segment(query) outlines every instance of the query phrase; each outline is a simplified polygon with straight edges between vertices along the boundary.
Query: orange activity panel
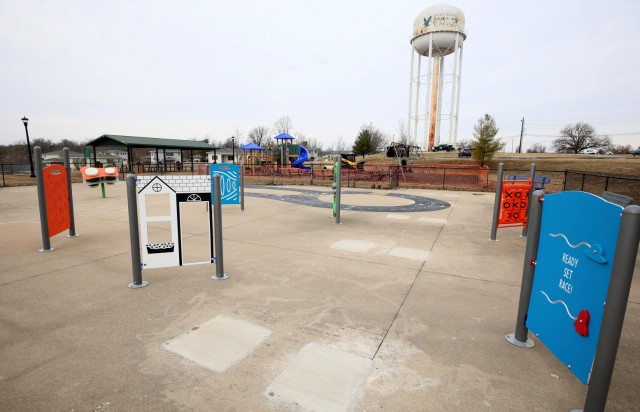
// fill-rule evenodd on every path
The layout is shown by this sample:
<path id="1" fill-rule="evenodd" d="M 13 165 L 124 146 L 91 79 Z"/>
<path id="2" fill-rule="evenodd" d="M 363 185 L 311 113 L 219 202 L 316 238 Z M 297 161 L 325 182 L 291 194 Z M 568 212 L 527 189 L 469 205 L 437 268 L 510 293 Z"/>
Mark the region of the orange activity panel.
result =
<path id="1" fill-rule="evenodd" d="M 529 195 L 531 188 L 531 179 L 527 180 L 506 180 L 502 182 L 502 191 L 500 203 L 500 213 L 498 221 L 498 227 L 519 226 L 525 226 L 527 222 L 527 212 L 529 204 Z"/>
<path id="2" fill-rule="evenodd" d="M 67 179 L 67 172 L 64 166 L 60 165 L 52 165 L 43 169 L 43 174 L 45 195 L 48 223 L 49 236 L 51 237 L 70 228 L 70 218 L 68 194 Z"/>

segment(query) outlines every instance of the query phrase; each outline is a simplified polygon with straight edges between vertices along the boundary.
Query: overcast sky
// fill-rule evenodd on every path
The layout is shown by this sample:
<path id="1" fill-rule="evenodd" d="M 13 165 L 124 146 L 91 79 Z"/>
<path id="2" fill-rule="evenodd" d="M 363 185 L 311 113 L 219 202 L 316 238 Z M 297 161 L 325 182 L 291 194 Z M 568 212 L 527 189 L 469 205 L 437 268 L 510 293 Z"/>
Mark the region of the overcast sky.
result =
<path id="1" fill-rule="evenodd" d="M 397 119 L 407 119 L 411 36 L 413 21 L 419 12 L 435 3 L 427 1 L 283 1 L 178 1 L 0 0 L 0 145 L 25 139 L 21 118 L 28 116 L 30 138 L 86 140 L 109 134 L 188 139 L 210 137 L 220 142 L 240 131 L 242 142 L 254 126 L 272 127 L 277 119 L 288 114 L 295 131 L 330 145 L 341 136 L 351 145 L 363 123 L 372 123 L 392 137 Z M 470 138 L 474 123 L 487 112 L 495 118 L 510 151 L 519 138 L 521 119 L 525 118 L 524 148 L 534 143 L 549 144 L 564 125 L 581 121 L 590 122 L 600 134 L 609 134 L 616 144 L 640 145 L 640 53 L 636 43 L 640 37 L 640 0 L 588 1 L 497 1 L 460 0 L 448 3 L 458 7 L 465 13 L 467 38 L 464 45 L 458 139 Z"/>

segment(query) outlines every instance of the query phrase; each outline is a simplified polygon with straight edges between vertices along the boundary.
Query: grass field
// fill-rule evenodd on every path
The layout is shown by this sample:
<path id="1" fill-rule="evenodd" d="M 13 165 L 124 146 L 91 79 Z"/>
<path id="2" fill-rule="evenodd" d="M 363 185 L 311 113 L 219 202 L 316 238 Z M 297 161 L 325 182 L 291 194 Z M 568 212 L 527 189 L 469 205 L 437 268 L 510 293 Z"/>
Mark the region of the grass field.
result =
<path id="1" fill-rule="evenodd" d="M 492 169 L 497 169 L 499 163 L 504 163 L 506 170 L 529 170 L 531 163 L 536 163 L 536 170 L 547 171 L 557 171 L 572 170 L 584 172 L 591 172 L 640 177 L 640 157 L 634 157 L 630 155 L 585 155 L 545 153 L 539 154 L 521 153 L 497 153 L 493 159 L 487 165 Z M 445 163 L 452 164 L 474 164 L 473 159 L 463 158 L 458 158 L 456 152 L 429 152 L 415 162 L 425 162 L 429 164 Z M 378 162 L 391 163 L 397 163 L 395 158 L 386 158 L 383 153 L 364 157 L 367 162 L 374 163 Z M 359 156 L 358 160 L 363 159 Z"/>

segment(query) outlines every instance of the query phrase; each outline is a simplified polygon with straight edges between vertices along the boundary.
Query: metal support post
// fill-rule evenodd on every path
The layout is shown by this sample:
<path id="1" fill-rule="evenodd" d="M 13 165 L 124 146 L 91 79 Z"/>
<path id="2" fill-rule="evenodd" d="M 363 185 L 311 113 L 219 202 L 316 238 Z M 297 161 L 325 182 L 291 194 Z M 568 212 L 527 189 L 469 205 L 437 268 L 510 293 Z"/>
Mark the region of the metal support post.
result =
<path id="1" fill-rule="evenodd" d="M 528 338 L 528 329 L 526 325 L 526 319 L 529 308 L 538 249 L 543 207 L 544 191 L 538 190 L 533 193 L 531 202 L 529 208 L 529 220 L 531 233 L 528 237 L 525 249 L 522 280 L 518 312 L 516 322 L 516 333 L 506 335 L 507 341 L 516 346 L 526 348 L 530 348 L 535 345 L 533 341 Z"/>
<path id="2" fill-rule="evenodd" d="M 6 186 L 5 179 L 4 168 L 4 164 L 0 164 L 0 168 L 2 169 L 2 172 L 3 186 L 7 187 Z"/>
<path id="3" fill-rule="evenodd" d="M 535 163 L 532 163 L 530 169 L 530 176 L 531 182 L 529 196 L 529 197 L 528 201 L 530 206 L 531 205 L 532 196 L 534 189 L 535 173 L 536 167 Z M 525 237 L 527 236 L 528 226 L 528 218 L 527 221 L 524 226 L 521 235 L 521 237 Z M 528 214 L 530 207 L 529 205 L 529 209 L 527 210 L 527 214 Z"/>
<path id="4" fill-rule="evenodd" d="M 623 210 L 617 244 L 613 262 L 610 282 L 601 327 L 584 409 L 585 412 L 604 411 L 605 407 L 622 330 L 640 239 L 640 205 L 630 205 Z"/>
<path id="5" fill-rule="evenodd" d="M 241 211 L 244 211 L 245 207 L 245 196 L 244 191 L 245 187 L 244 170 L 244 161 L 242 161 L 240 167 L 239 175 L 240 183 L 240 201 Z"/>
<path id="6" fill-rule="evenodd" d="M 76 234 L 75 227 L 74 210 L 73 201 L 72 187 L 71 176 L 71 170 L 70 165 L 69 150 L 66 146 L 63 150 L 64 165 L 66 170 L 67 176 L 68 200 L 70 224 L 69 232 L 67 236 L 69 238 L 74 238 L 80 236 Z"/>
<path id="7" fill-rule="evenodd" d="M 447 167 L 443 168 L 443 172 L 442 189 L 445 190 L 446 188 L 446 168 Z"/>
<path id="8" fill-rule="evenodd" d="M 214 218 L 215 251 L 216 274 L 210 277 L 211 279 L 218 280 L 224 280 L 229 278 L 229 275 L 224 272 L 223 244 L 222 231 L 221 187 L 220 186 L 221 178 L 219 174 L 214 174 L 213 190 L 214 190 L 213 196 L 214 202 L 213 206 Z"/>
<path id="9" fill-rule="evenodd" d="M 497 172 L 496 191 L 494 204 L 493 217 L 490 240 L 496 241 L 498 220 L 499 216 L 500 207 L 501 199 L 502 185 L 504 170 L 504 163 L 499 163 Z"/>
<path id="10" fill-rule="evenodd" d="M 46 200 L 44 184 L 43 167 L 41 149 L 38 145 L 34 147 L 35 165 L 35 169 L 39 210 L 40 217 L 43 248 L 38 251 L 49 252 L 54 250 L 51 246 L 48 225 L 48 217 L 46 207 Z"/>
<path id="11" fill-rule="evenodd" d="M 336 175 L 335 184 L 336 185 L 335 189 L 335 193 L 336 198 L 335 200 L 336 204 L 335 211 L 335 223 L 340 225 L 340 220 L 341 198 L 341 175 L 342 163 L 341 156 L 338 156 L 337 159 L 335 171 Z"/>
<path id="12" fill-rule="evenodd" d="M 128 207 L 131 256 L 132 264 L 133 282 L 128 285 L 129 288 L 142 288 L 148 285 L 150 282 L 142 280 L 142 264 L 140 256 L 140 241 L 138 223 L 137 192 L 136 187 L 136 177 L 132 174 L 127 174 L 126 179 Z"/>

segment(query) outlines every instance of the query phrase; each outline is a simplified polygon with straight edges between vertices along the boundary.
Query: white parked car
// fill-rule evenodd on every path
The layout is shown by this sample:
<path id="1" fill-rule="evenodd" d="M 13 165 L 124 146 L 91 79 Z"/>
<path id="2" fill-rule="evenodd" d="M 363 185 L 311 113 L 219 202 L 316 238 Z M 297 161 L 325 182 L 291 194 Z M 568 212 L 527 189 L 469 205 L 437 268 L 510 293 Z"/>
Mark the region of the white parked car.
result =
<path id="1" fill-rule="evenodd" d="M 584 149 L 581 151 L 579 152 L 582 154 L 598 154 L 598 150 L 596 149 L 591 148 L 589 149 Z"/>

